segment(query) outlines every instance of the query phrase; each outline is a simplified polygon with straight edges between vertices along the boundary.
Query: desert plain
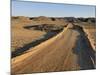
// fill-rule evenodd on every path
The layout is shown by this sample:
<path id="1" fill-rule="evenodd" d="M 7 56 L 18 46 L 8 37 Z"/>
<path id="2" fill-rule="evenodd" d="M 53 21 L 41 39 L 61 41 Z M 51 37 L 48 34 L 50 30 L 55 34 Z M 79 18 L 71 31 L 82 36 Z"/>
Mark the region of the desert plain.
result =
<path id="1" fill-rule="evenodd" d="M 83 18 L 65 17 L 48 17 L 44 16 L 34 17 L 16 16 L 12 16 L 11 19 L 11 38 L 12 36 L 11 45 L 11 67 L 12 73 L 13 75 L 16 74 L 33 73 L 42 72 L 52 72 L 57 71 L 55 72 L 61 71 L 65 71 L 82 70 L 95 69 L 96 67 L 96 29 L 95 18 Z"/>

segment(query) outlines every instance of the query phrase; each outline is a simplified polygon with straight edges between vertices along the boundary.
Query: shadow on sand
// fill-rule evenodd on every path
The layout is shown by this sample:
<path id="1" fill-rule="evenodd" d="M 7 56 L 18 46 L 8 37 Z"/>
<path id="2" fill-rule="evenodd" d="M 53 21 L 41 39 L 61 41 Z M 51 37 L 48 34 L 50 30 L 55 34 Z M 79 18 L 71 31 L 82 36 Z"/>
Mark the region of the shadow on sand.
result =
<path id="1" fill-rule="evenodd" d="M 42 36 L 36 40 L 34 40 L 31 42 L 27 44 L 22 47 L 17 49 L 13 52 L 12 53 L 12 58 L 22 54 L 23 53 L 28 50 L 32 47 L 33 47 L 45 41 L 58 34 L 60 31 L 53 32 L 52 31 L 48 32 L 46 32 L 48 33 Z"/>
<path id="2" fill-rule="evenodd" d="M 78 57 L 77 62 L 80 66 L 81 71 L 82 70 L 93 69 L 97 68 L 95 67 L 96 65 L 96 56 L 95 58 L 96 54 L 91 45 L 88 38 L 87 37 L 85 33 L 82 28 L 81 28 L 77 26 L 75 30 L 79 32 L 80 34 L 78 37 L 78 39 L 76 43 L 76 46 L 73 50 L 73 51 L 77 56 Z"/>

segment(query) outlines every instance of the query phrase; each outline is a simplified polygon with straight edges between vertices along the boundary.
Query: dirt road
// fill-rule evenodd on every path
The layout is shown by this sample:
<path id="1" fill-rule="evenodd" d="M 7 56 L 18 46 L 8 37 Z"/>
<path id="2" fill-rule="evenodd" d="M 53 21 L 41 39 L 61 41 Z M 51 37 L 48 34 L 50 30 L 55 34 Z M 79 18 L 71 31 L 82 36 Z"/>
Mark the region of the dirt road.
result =
<path id="1" fill-rule="evenodd" d="M 92 61 L 89 53 L 91 52 L 87 51 L 87 50 L 92 48 L 88 48 L 91 46 L 84 45 L 88 42 L 85 42 L 83 43 L 84 40 L 86 40 L 84 36 L 83 38 L 84 35 L 80 35 L 82 34 L 76 29 L 70 29 L 72 28 L 72 24 L 69 24 L 63 31 L 54 37 L 44 42 L 37 46 L 32 48 L 26 53 L 22 55 L 16 57 L 12 59 L 12 74 L 25 73 L 42 72 L 60 71 L 72 70 L 87 69 L 92 69 L 94 68 L 93 63 L 93 61 Z M 84 39 L 81 39 L 82 38 Z"/>

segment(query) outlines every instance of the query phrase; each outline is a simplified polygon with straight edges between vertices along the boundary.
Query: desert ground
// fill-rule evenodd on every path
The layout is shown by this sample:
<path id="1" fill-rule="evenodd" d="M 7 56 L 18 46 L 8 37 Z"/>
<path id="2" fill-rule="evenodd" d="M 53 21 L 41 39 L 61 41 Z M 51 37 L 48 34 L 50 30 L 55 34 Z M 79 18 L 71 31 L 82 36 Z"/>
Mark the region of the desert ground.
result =
<path id="1" fill-rule="evenodd" d="M 44 16 L 28 18 L 29 17 L 25 17 L 21 16 L 23 17 L 12 17 L 12 26 L 11 24 L 12 32 L 12 41 L 11 49 L 12 47 L 11 53 L 12 51 L 11 63 L 12 67 L 11 65 L 12 74 L 19 74 L 30 73 L 45 72 L 64 71 L 80 70 L 95 69 L 96 67 L 96 62 L 95 58 L 96 54 L 96 25 L 91 23 L 88 24 L 87 21 L 84 25 L 84 23 L 80 23 L 80 21 L 75 19 L 75 24 L 74 22 L 64 18 L 44 17 Z M 76 22 L 77 20 L 77 24 Z"/>

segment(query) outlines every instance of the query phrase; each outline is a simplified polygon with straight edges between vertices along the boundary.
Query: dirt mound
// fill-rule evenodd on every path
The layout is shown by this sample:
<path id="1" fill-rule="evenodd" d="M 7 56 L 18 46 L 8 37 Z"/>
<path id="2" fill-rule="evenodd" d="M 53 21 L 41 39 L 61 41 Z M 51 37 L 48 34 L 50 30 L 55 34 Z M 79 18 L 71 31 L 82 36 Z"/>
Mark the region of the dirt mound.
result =
<path id="1" fill-rule="evenodd" d="M 20 16 L 14 16 L 10 18 L 13 20 L 19 20 L 26 21 L 30 19 L 28 17 Z"/>
<path id="2" fill-rule="evenodd" d="M 35 20 L 40 21 L 51 21 L 51 19 L 47 17 L 43 16 L 38 16 L 40 17 L 35 18 Z"/>
<path id="3" fill-rule="evenodd" d="M 63 19 L 61 19 L 53 17 L 47 17 L 42 16 L 38 17 L 34 17 L 29 19 L 32 20 L 34 24 L 38 23 L 39 24 L 49 24 L 62 25 L 66 25 L 66 21 Z"/>

